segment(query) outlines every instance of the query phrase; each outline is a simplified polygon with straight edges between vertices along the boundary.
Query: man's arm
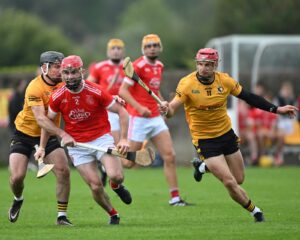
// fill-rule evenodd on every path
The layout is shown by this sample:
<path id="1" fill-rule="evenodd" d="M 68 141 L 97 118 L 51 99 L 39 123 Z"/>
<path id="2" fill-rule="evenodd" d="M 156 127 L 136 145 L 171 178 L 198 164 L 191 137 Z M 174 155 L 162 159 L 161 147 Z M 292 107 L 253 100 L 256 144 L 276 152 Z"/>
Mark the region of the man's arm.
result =
<path id="1" fill-rule="evenodd" d="M 109 111 L 117 113 L 119 116 L 120 127 L 121 129 L 120 136 L 120 140 L 118 144 L 117 142 L 117 146 L 120 153 L 124 154 L 128 151 L 129 147 L 129 145 L 127 139 L 128 128 L 129 120 L 129 116 L 125 108 L 120 104 L 116 102 L 109 108 Z"/>
<path id="2" fill-rule="evenodd" d="M 40 158 L 44 158 L 45 156 L 45 149 L 50 136 L 50 135 L 46 130 L 42 128 L 41 130 L 40 143 L 38 149 L 36 149 L 36 153 L 34 154 L 35 160 L 38 160 Z"/>
<path id="3" fill-rule="evenodd" d="M 55 125 L 53 121 L 51 120 L 54 119 L 56 117 L 57 113 L 52 112 L 49 108 L 48 117 L 46 115 L 44 108 L 44 106 L 33 106 L 32 109 L 33 112 L 37 122 L 40 127 L 44 129 L 51 134 L 53 134 L 60 137 L 65 145 L 74 146 L 75 140 L 68 134 L 63 130 Z"/>
<path id="4" fill-rule="evenodd" d="M 241 93 L 238 95 L 236 96 L 239 98 L 245 101 L 250 105 L 263 110 L 266 111 L 283 115 L 288 115 L 292 118 L 296 116 L 296 112 L 298 111 L 298 108 L 294 106 L 290 105 L 288 105 L 280 107 L 276 106 L 268 101 L 262 97 L 255 94 L 242 89 Z"/>
<path id="5" fill-rule="evenodd" d="M 146 107 L 143 106 L 136 101 L 133 97 L 129 91 L 129 88 L 132 86 L 124 81 L 123 82 L 119 90 L 119 95 L 129 104 L 133 107 L 144 117 L 148 117 L 151 115 L 151 111 Z"/>
<path id="6" fill-rule="evenodd" d="M 56 126 L 53 121 L 48 118 L 45 111 L 44 106 L 32 106 L 31 108 L 38 124 L 41 128 L 43 128 L 50 133 L 58 136 L 62 138 L 65 133 L 64 131 Z M 56 115 L 53 115 L 51 119 L 54 119 Z"/>
<path id="7" fill-rule="evenodd" d="M 160 104 L 159 108 L 160 112 L 164 114 L 167 118 L 171 118 L 175 114 L 178 109 L 182 104 L 183 103 L 179 100 L 175 98 L 173 98 L 173 100 L 171 102 L 163 101 L 161 106 Z"/>

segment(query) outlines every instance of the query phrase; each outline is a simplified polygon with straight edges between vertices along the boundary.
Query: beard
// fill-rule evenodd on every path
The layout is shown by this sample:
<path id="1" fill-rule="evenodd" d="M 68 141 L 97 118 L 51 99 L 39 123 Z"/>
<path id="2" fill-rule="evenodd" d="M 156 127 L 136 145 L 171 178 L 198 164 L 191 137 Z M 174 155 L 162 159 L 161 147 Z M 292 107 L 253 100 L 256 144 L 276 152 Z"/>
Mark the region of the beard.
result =
<path id="1" fill-rule="evenodd" d="M 62 82 L 62 78 L 60 77 L 51 77 L 47 74 L 46 76 L 54 83 L 57 84 L 61 82 Z"/>
<path id="2" fill-rule="evenodd" d="M 153 61 L 157 59 L 159 57 L 157 56 L 148 56 L 146 57 Z"/>
<path id="3" fill-rule="evenodd" d="M 117 58 L 119 59 L 115 58 L 110 60 L 115 64 L 119 64 L 121 61 L 121 59 Z"/>

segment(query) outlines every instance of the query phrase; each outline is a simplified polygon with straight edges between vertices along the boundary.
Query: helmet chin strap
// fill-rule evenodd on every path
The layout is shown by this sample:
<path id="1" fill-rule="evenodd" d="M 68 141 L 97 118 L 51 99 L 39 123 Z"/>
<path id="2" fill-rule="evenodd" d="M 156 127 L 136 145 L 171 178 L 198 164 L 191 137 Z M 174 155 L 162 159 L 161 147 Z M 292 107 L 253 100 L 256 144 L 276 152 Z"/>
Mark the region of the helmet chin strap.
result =
<path id="1" fill-rule="evenodd" d="M 56 84 L 62 82 L 62 79 L 60 78 L 51 78 L 47 73 L 46 75 L 52 82 Z"/>
<path id="2" fill-rule="evenodd" d="M 41 65 L 41 68 L 42 74 L 52 81 L 52 82 L 56 84 L 62 81 L 62 79 L 60 78 L 53 78 L 48 75 L 49 69 L 49 63 L 46 63 L 46 67 L 45 71 Z"/>
<path id="3" fill-rule="evenodd" d="M 196 75 L 197 79 L 202 83 L 206 85 L 210 84 L 214 81 L 214 77 L 213 76 L 209 77 L 201 76 L 197 71 Z"/>

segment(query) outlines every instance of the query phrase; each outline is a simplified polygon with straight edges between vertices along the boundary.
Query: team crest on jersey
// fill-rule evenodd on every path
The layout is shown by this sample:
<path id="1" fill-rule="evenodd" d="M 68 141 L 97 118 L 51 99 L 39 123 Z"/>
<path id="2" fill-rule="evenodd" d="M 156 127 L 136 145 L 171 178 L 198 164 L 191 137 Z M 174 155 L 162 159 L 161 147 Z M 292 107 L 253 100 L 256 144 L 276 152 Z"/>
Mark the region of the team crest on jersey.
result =
<path id="1" fill-rule="evenodd" d="M 223 93 L 224 89 L 222 86 L 220 86 L 217 88 L 218 92 L 219 93 Z"/>
<path id="2" fill-rule="evenodd" d="M 90 95 L 87 95 L 86 98 L 86 103 L 90 105 L 94 105 L 95 103 L 94 97 Z"/>
<path id="3" fill-rule="evenodd" d="M 151 71 L 150 68 L 145 68 L 145 72 L 150 72 Z"/>
<path id="4" fill-rule="evenodd" d="M 192 93 L 193 94 L 200 94 L 200 91 L 197 89 L 194 90 L 193 88 Z"/>

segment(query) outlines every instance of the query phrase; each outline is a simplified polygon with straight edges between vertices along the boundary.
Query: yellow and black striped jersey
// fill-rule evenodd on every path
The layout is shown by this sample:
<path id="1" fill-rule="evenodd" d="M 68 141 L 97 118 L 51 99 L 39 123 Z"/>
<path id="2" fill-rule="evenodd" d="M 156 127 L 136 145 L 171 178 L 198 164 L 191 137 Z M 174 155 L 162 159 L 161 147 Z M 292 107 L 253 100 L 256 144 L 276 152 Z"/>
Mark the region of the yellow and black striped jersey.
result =
<path id="1" fill-rule="evenodd" d="M 15 121 L 16 129 L 21 132 L 33 137 L 39 137 L 41 133 L 41 130 L 35 118 L 31 108 L 33 106 L 44 106 L 47 115 L 48 109 L 48 103 L 51 95 L 54 90 L 61 86 L 62 83 L 55 85 L 55 86 L 47 84 L 43 79 L 41 75 L 31 81 L 26 89 L 23 109 L 17 116 Z M 58 127 L 60 123 L 60 115 L 55 118 L 55 123 Z"/>
<path id="2" fill-rule="evenodd" d="M 186 119 L 188 123 L 192 137 L 194 145 L 197 145 L 199 139 L 203 139 L 214 138 L 223 135 L 231 129 L 231 121 L 227 113 L 227 99 L 230 94 L 235 96 L 239 95 L 242 89 L 238 82 L 225 73 L 215 72 L 215 77 L 214 82 L 208 85 L 203 84 L 196 78 L 196 71 L 181 79 L 177 87 L 175 98 L 183 103 L 184 105 L 186 115 Z"/>

